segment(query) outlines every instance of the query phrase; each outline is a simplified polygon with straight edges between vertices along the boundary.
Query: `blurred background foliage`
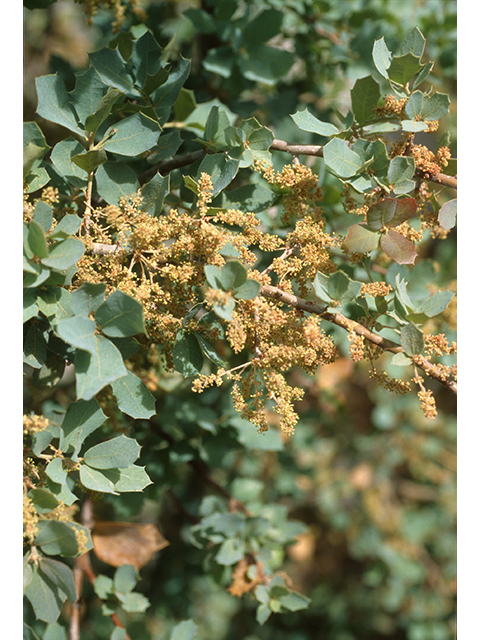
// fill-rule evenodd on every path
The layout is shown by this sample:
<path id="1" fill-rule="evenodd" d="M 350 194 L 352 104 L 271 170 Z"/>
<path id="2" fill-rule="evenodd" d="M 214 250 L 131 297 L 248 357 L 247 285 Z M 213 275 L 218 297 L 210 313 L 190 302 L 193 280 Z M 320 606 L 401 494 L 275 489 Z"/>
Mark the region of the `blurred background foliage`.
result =
<path id="1" fill-rule="evenodd" d="M 152 360 L 137 363 L 152 377 L 157 399 L 157 415 L 150 421 L 135 421 L 135 437 L 142 446 L 141 462 L 154 482 L 143 493 L 104 498 L 94 506 L 104 520 L 157 520 L 170 545 L 143 569 L 139 588 L 152 602 L 146 613 L 133 615 L 128 627 L 132 637 L 158 639 L 166 636 L 176 620 L 192 617 L 199 626 L 199 637 L 211 640 L 448 640 L 455 637 L 456 551 L 456 408 L 450 392 L 432 382 L 439 411 L 436 420 L 425 420 L 414 394 L 403 396 L 388 393 L 370 380 L 367 364 L 354 365 L 346 356 L 309 377 L 297 370 L 291 374 L 307 393 L 298 407 L 300 419 L 293 437 L 283 438 L 275 428 L 262 437 L 234 412 L 227 389 L 212 389 L 199 396 L 190 392 L 190 384 L 175 374 L 164 374 Z M 289 115 L 307 106 L 322 121 L 333 121 L 349 107 L 349 92 L 355 80 L 374 71 L 371 56 L 373 42 L 383 36 L 393 51 L 407 32 L 417 25 L 427 39 L 426 59 L 436 61 L 431 80 L 436 91 L 451 94 L 451 113 L 440 123 L 439 138 L 448 130 L 455 156 L 456 2 L 449 0 L 258 0 L 254 1 L 172 0 L 53 2 L 25 2 L 25 121 L 38 120 L 50 146 L 63 137 L 63 131 L 36 116 L 35 76 L 58 72 L 71 91 L 75 72 L 88 66 L 88 53 L 99 49 L 112 39 L 112 24 L 119 38 L 130 30 L 138 37 L 146 24 L 173 61 L 181 55 L 192 60 L 192 70 L 185 87 L 194 94 L 198 104 L 216 98 L 242 117 L 254 116 L 278 137 L 296 143 L 311 142 L 310 134 L 298 130 Z M 189 529 L 205 506 L 205 498 L 216 495 L 219 500 L 238 499 L 254 514 L 269 505 L 283 505 L 291 518 L 306 526 L 285 555 L 279 545 L 277 562 L 288 574 L 294 588 L 312 599 L 309 609 L 271 617 L 263 627 L 255 619 L 255 602 L 228 594 L 229 576 L 212 574 L 205 553 L 191 544 Z M 347 217 L 341 205 L 341 185 L 322 170 L 321 160 L 311 158 L 311 167 L 319 172 L 328 221 L 338 233 Z M 445 285 L 455 282 L 455 234 L 430 243 L 426 257 L 444 276 Z M 26 410 L 54 417 L 56 408 L 74 395 L 68 385 L 52 390 L 26 390 Z M 247 62 L 244 38 L 268 39 L 268 44 L 281 53 L 267 71 Z M 93 593 L 87 589 L 84 606 L 88 609 L 88 638 L 109 638 L 111 622 L 103 617 Z M 282 22 L 246 27 L 260 12 L 281 9 Z M 122 430 L 127 416 L 112 408 L 108 417 Z M 390 375 L 401 375 L 386 359 L 382 364 Z M 450 317 L 446 336 L 451 340 L 456 318 Z M 89 24 L 85 12 L 99 5 Z M 339 330 L 335 341 L 346 344 L 346 336 Z M 186 134 L 182 152 L 189 152 L 189 138 Z M 427 267 L 417 275 L 428 283 Z"/>

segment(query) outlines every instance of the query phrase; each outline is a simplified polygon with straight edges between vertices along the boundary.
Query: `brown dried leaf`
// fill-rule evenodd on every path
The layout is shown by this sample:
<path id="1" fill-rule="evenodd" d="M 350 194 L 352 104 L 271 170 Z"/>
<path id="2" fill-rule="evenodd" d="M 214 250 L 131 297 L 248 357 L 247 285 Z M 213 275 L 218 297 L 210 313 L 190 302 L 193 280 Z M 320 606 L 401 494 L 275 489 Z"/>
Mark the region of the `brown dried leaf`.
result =
<path id="1" fill-rule="evenodd" d="M 95 555 L 102 561 L 112 566 L 117 567 L 127 564 L 133 565 L 138 570 L 149 562 L 156 552 L 164 548 L 170 544 L 163 536 L 155 524 L 143 524 L 120 522 L 96 522 L 92 534 Z"/>

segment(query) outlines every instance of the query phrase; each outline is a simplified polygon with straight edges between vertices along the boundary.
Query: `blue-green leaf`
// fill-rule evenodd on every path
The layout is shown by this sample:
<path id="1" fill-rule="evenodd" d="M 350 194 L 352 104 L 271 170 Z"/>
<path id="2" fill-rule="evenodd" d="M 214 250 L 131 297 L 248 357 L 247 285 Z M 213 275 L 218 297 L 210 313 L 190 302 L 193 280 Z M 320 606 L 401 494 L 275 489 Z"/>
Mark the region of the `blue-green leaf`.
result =
<path id="1" fill-rule="evenodd" d="M 45 75 L 35 79 L 38 98 L 37 114 L 50 121 L 61 125 L 73 132 L 84 137 L 84 132 L 77 122 L 77 118 L 75 110 L 69 101 L 69 97 L 64 84 L 60 77 L 56 75 Z"/>
<path id="2" fill-rule="evenodd" d="M 320 135 L 320 136 L 329 137 L 339 133 L 339 131 L 337 127 L 330 123 L 321 121 L 310 113 L 306 108 L 302 112 L 298 111 L 291 116 L 294 121 L 300 129 Z"/>
<path id="3" fill-rule="evenodd" d="M 158 122 L 146 116 L 143 113 L 139 112 L 125 118 L 115 125 L 116 132 L 103 146 L 106 150 L 120 155 L 133 156 L 139 155 L 152 148 L 156 145 L 161 133 L 161 129 Z"/>
<path id="4" fill-rule="evenodd" d="M 124 413 L 136 419 L 147 419 L 155 414 L 155 399 L 140 378 L 129 371 L 126 375 L 112 382 L 112 389 L 117 401 L 119 409 Z"/>

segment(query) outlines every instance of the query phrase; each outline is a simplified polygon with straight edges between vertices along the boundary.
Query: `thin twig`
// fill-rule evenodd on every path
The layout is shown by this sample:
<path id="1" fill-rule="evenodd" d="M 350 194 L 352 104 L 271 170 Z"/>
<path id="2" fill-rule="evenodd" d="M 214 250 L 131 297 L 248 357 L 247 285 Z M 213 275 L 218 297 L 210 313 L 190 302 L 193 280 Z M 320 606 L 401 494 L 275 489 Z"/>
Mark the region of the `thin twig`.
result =
<path id="1" fill-rule="evenodd" d="M 326 308 L 293 295 L 271 285 L 264 285 L 260 290 L 260 295 L 280 301 L 288 305 L 320 316 L 324 319 L 350 332 L 352 331 L 358 335 L 363 337 L 383 350 L 393 353 L 405 353 L 403 348 L 400 345 L 377 334 L 361 324 L 347 318 L 342 313 L 333 313 L 326 310 Z M 431 377 L 435 379 L 448 389 L 455 393 L 457 392 L 457 385 L 455 381 L 451 379 L 445 379 L 443 371 L 424 357 L 420 355 L 415 355 L 415 364 Z"/>

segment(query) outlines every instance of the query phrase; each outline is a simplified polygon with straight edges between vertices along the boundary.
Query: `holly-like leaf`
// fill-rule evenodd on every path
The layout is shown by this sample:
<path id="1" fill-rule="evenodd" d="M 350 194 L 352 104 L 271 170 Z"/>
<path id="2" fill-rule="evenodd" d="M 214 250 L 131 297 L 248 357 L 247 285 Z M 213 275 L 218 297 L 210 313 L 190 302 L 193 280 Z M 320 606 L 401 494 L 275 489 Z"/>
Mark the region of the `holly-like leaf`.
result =
<path id="1" fill-rule="evenodd" d="M 48 75 L 39 77 L 35 80 L 38 98 L 37 113 L 44 118 L 50 121 L 61 125 L 80 136 L 84 137 L 84 131 L 79 125 L 75 110 L 69 100 L 69 96 L 67 92 L 64 84 L 60 77 L 56 75 Z"/>
<path id="2" fill-rule="evenodd" d="M 339 133 L 338 127 L 328 122 L 323 122 L 311 114 L 306 108 L 302 111 L 298 111 L 291 116 L 294 121 L 300 129 L 320 135 L 320 136 L 329 137 Z"/>
<path id="3" fill-rule="evenodd" d="M 359 155 L 350 148 L 345 140 L 335 138 L 326 144 L 324 148 L 324 158 L 326 165 L 334 171 L 338 176 L 345 178 L 351 177 L 356 174 L 363 165 L 363 162 Z"/>

